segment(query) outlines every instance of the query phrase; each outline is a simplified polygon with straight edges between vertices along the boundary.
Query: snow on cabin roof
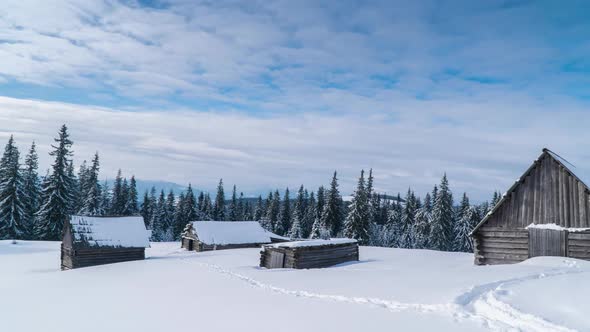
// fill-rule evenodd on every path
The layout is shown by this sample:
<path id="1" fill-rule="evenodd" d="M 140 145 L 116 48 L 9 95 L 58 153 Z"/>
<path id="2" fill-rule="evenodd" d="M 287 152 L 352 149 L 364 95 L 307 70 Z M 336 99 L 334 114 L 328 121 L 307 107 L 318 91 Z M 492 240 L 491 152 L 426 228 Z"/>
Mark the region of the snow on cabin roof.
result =
<path id="1" fill-rule="evenodd" d="M 211 245 L 216 244 L 222 245 L 235 244 L 253 244 L 257 243 L 261 244 L 268 243 L 272 243 L 271 238 L 277 239 L 288 240 L 288 238 L 282 237 L 263 229 L 258 221 L 195 221 L 191 223 L 195 234 L 201 242 Z"/>
<path id="2" fill-rule="evenodd" d="M 93 247 L 114 247 L 137 248 L 144 248 L 149 247 L 149 232 L 146 228 L 142 217 L 100 217 L 72 216 L 70 222 L 74 243 L 79 244 L 86 244 Z"/>
<path id="3" fill-rule="evenodd" d="M 351 244 L 359 242 L 353 239 L 345 238 L 338 238 L 336 239 L 325 240 L 321 239 L 305 241 L 298 241 L 278 243 L 270 245 L 272 247 L 277 248 L 281 247 L 286 248 L 309 247 L 314 246 L 337 245 L 342 244 Z"/>

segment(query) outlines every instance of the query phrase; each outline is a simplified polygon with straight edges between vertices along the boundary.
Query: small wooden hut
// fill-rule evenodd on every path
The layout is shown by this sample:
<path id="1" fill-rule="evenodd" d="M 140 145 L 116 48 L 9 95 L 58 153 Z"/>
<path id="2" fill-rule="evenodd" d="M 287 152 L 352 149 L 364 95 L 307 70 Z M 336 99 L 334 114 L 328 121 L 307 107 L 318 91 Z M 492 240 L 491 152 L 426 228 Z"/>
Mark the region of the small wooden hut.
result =
<path id="1" fill-rule="evenodd" d="M 258 221 L 196 221 L 188 224 L 182 234 L 181 241 L 181 247 L 191 251 L 204 251 L 230 249 L 245 248 L 257 248 L 264 244 L 289 241 L 289 239 L 272 233 L 262 228 Z"/>
<path id="2" fill-rule="evenodd" d="M 547 149 L 543 149 L 542 153 L 506 193 L 491 211 L 474 229 L 471 234 L 474 241 L 475 265 L 498 264 L 519 262 L 535 256 L 560 256 L 584 259 L 590 259 L 590 188 L 566 166 L 566 161 Z"/>
<path id="3" fill-rule="evenodd" d="M 300 269 L 321 268 L 335 265 L 346 262 L 359 260 L 359 247 L 357 241 L 352 239 L 335 239 L 331 240 L 319 240 L 288 242 L 266 245 L 262 248 L 260 266 L 267 268 L 289 268 Z"/>
<path id="4" fill-rule="evenodd" d="M 149 246 L 149 233 L 146 229 L 142 217 L 98 217 L 72 216 L 65 224 L 63 239 L 61 247 L 61 266 L 62 270 L 106 264 L 145 259 L 145 248 Z"/>

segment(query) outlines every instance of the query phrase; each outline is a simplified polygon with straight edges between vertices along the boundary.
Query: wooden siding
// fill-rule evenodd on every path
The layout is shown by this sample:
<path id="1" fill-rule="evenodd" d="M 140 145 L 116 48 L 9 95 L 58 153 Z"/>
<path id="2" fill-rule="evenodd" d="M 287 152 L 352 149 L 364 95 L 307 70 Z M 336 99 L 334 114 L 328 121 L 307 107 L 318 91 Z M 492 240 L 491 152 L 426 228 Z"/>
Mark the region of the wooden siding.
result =
<path id="1" fill-rule="evenodd" d="M 565 257 L 567 253 L 567 238 L 568 232 L 564 231 L 545 229 L 531 228 L 529 231 L 529 257 L 546 256 L 556 256 Z"/>
<path id="2" fill-rule="evenodd" d="M 529 235 L 527 229 L 515 229 L 486 227 L 480 229 L 474 239 L 474 244 L 475 262 L 477 265 L 490 264 L 497 264 L 516 263 L 525 260 L 529 257 Z"/>
<path id="3" fill-rule="evenodd" d="M 344 244 L 337 244 L 317 246 L 299 247 L 289 248 L 291 247 L 280 247 L 276 248 L 271 246 L 265 246 L 261 253 L 260 267 L 273 268 L 277 267 L 275 262 L 272 257 L 277 254 L 283 256 L 283 267 L 288 268 L 303 269 L 328 267 L 346 262 L 359 260 L 359 248 L 357 243 L 348 243 Z"/>
<path id="4" fill-rule="evenodd" d="M 62 270 L 65 270 L 84 267 L 99 265 L 146 259 L 145 258 L 145 248 L 107 248 L 103 247 L 97 248 L 75 249 L 69 248 L 62 245 L 61 250 L 61 266 Z"/>
<path id="5" fill-rule="evenodd" d="M 565 228 L 590 228 L 590 189 L 558 158 L 545 148 L 540 156 L 506 194 L 485 218 L 476 227 L 472 233 L 475 249 L 475 264 L 494 264 L 518 262 L 537 255 L 557 255 L 577 258 L 590 259 L 590 232 L 574 233 L 564 231 L 552 238 L 551 232 L 540 230 L 531 230 L 531 236 L 526 228 L 529 224 L 556 224 Z"/>
<path id="6" fill-rule="evenodd" d="M 590 193 L 586 185 L 582 182 L 566 167 L 549 153 L 545 152 L 521 178 L 518 183 L 507 195 L 479 227 L 492 227 L 523 228 L 531 224 L 544 224 L 553 223 L 565 227 L 590 227 Z"/>

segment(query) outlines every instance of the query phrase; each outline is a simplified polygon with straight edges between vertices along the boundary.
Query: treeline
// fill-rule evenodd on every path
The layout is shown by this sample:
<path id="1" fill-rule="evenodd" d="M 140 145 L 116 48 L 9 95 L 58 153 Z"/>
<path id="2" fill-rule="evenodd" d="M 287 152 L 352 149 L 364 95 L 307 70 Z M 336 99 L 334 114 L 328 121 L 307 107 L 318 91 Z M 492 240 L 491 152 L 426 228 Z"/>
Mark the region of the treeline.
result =
<path id="1" fill-rule="evenodd" d="M 471 205 L 465 193 L 459 205 L 455 206 L 446 175 L 442 177 L 441 183 L 421 199 L 410 188 L 403 199 L 399 194 L 394 198 L 375 192 L 371 170 L 367 178 L 362 170 L 352 201 L 344 202 L 339 190 L 338 178 L 335 171 L 328 188 L 321 186 L 316 190 L 308 190 L 302 184 L 293 197 L 287 187 L 282 196 L 279 190 L 270 191 L 265 198 L 247 199 L 234 185 L 230 198 L 226 199 L 223 180 L 219 181 L 214 199 L 206 192 L 195 194 L 190 183 L 186 190 L 177 196 L 174 192 L 157 192 L 155 188 L 145 192 L 140 205 L 135 177 L 124 178 L 119 170 L 111 189 L 106 181 L 99 182 L 100 165 L 98 152 L 89 164 L 85 161 L 74 171 L 72 145 L 66 125 L 60 129 L 50 154 L 55 160 L 43 178 L 38 175 L 38 157 L 34 142 L 21 165 L 19 152 L 12 135 L 6 145 L 0 164 L 0 239 L 60 240 L 64 222 L 72 214 L 95 216 L 124 216 L 141 215 L 152 234 L 152 241 L 170 241 L 179 239 L 184 228 L 192 220 L 242 221 L 259 221 L 264 228 L 276 234 L 296 239 L 340 237 L 355 238 L 365 245 L 410 248 L 427 248 L 439 250 L 472 251 L 471 242 L 468 235 L 475 225 L 489 210 L 490 204 Z M 500 199 L 495 192 L 492 205 Z"/>

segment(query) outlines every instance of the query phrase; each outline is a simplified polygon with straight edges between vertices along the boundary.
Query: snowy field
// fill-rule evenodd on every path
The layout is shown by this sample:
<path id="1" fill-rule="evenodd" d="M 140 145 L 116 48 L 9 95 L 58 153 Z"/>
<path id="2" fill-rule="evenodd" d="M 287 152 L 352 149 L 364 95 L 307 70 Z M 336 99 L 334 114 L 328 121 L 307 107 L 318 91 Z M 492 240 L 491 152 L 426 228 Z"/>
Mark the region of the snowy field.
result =
<path id="1" fill-rule="evenodd" d="M 86 332 L 207 330 L 212 331 L 505 331 L 590 331 L 588 308 L 590 304 L 590 263 L 566 258 L 537 258 L 515 265 L 477 267 L 472 265 L 472 255 L 429 251 L 361 247 L 361 262 L 326 269 L 308 270 L 267 270 L 258 268 L 259 249 L 242 249 L 202 253 L 186 252 L 178 249 L 179 243 L 156 243 L 148 250 L 148 260 L 95 267 L 62 272 L 59 268 L 59 243 L 41 242 L 20 242 L 16 244 L 0 240 L 0 331 L 82 331 Z"/>

